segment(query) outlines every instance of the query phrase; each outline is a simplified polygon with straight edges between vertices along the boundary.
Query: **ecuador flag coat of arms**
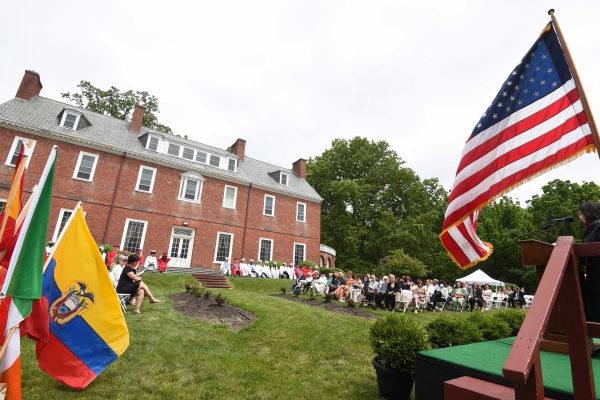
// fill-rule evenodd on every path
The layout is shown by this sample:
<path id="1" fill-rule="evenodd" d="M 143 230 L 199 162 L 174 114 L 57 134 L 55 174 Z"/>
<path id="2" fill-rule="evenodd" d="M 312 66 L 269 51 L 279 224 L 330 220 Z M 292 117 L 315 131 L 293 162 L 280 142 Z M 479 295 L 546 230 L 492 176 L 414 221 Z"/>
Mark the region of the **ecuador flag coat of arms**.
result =
<path id="1" fill-rule="evenodd" d="M 124 352 L 129 344 L 129 333 L 116 293 L 95 242 L 86 224 L 82 208 L 78 206 L 65 227 L 49 259 L 43 276 L 42 295 L 47 305 L 47 314 L 49 330 L 47 340 L 38 341 L 36 352 L 40 368 L 58 381 L 72 388 L 83 389 Z"/>

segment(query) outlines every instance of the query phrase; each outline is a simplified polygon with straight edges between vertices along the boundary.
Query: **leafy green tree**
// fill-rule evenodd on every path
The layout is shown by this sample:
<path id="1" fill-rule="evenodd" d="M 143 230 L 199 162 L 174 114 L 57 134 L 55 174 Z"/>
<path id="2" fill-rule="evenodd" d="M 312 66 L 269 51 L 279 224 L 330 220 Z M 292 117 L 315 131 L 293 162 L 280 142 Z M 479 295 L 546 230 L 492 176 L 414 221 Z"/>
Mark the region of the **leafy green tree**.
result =
<path id="1" fill-rule="evenodd" d="M 339 265 L 357 272 L 371 272 L 379 261 L 393 250 L 402 249 L 409 255 L 424 262 L 439 260 L 441 250 L 437 236 L 444 210 L 447 193 L 436 180 L 421 181 L 412 169 L 403 166 L 404 162 L 389 146 L 385 141 L 371 141 L 365 138 L 357 137 L 350 140 L 337 139 L 332 142 L 332 146 L 317 157 L 309 161 L 307 180 L 323 196 L 321 232 L 323 241 L 337 249 Z"/>
<path id="2" fill-rule="evenodd" d="M 408 255 L 401 249 L 390 251 L 390 254 L 382 259 L 375 272 L 380 276 L 391 273 L 398 277 L 405 275 L 415 278 L 419 278 L 427 276 L 428 270 L 424 263 L 419 260 Z"/>
<path id="3" fill-rule="evenodd" d="M 493 244 L 494 250 L 491 256 L 485 261 L 481 262 L 478 266 L 491 276 L 502 281 L 514 283 L 522 285 L 525 279 L 526 269 L 522 264 L 520 255 L 519 240 L 522 235 L 533 230 L 532 218 L 528 211 L 512 199 L 504 196 L 481 210 L 478 227 L 478 236 L 484 240 Z"/>
<path id="4" fill-rule="evenodd" d="M 578 207 L 582 202 L 587 200 L 600 201 L 600 186 L 592 182 L 577 183 L 573 183 L 567 180 L 554 180 L 542 187 L 542 195 L 534 195 L 528 203 L 528 210 L 532 217 L 532 220 L 535 226 L 540 226 L 550 220 L 567 216 L 573 216 L 575 220 L 572 224 L 561 224 L 546 230 L 537 233 L 533 236 L 538 239 L 550 242 L 554 242 L 558 236 L 568 235 L 576 238 L 580 238 L 583 228 L 576 215 Z"/>
<path id="5" fill-rule="evenodd" d="M 62 93 L 61 96 L 77 105 L 88 110 L 123 120 L 130 120 L 135 104 L 145 106 L 145 111 L 143 121 L 143 125 L 153 129 L 168 133 L 172 132 L 171 128 L 158 122 L 158 119 L 156 115 L 159 111 L 157 98 L 145 91 L 131 91 L 133 90 L 121 91 L 112 85 L 107 91 L 96 87 L 89 82 L 83 80 L 76 86 L 80 89 L 80 93 Z"/>

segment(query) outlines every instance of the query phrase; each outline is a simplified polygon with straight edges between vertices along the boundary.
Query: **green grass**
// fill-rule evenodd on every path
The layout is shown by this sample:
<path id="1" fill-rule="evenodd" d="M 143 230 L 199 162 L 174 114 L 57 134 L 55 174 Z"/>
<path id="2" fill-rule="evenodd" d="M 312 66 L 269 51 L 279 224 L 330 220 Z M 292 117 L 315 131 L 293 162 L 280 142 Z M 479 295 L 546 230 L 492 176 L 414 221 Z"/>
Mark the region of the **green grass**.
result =
<path id="1" fill-rule="evenodd" d="M 155 294 L 165 301 L 155 305 L 144 304 L 141 316 L 128 311 L 126 318 L 130 333 L 130 348 L 83 392 L 73 391 L 54 381 L 38 369 L 35 359 L 33 342 L 23 338 L 23 382 L 24 398 L 35 400 L 100 399 L 123 400 L 140 399 L 316 399 L 331 398 L 354 399 L 377 399 L 376 378 L 371 364 L 372 352 L 369 342 L 369 327 L 372 322 L 363 318 L 349 316 L 272 296 L 284 286 L 289 293 L 291 281 L 262 279 L 233 278 L 234 290 L 211 290 L 215 293 L 222 292 L 230 303 L 254 313 L 258 319 L 238 332 L 232 332 L 222 326 L 214 326 L 183 315 L 173 310 L 168 294 L 184 291 L 184 284 L 195 280 L 188 276 L 145 274 L 144 278 Z M 440 313 L 406 314 L 425 324 Z M 380 314 L 387 311 L 379 310 L 371 312 Z M 463 317 L 469 313 L 453 313 Z"/>
<path id="2" fill-rule="evenodd" d="M 55 382 L 37 368 L 34 355 L 34 347 L 31 341 L 23 338 L 23 391 L 26 399 L 153 399 L 319 399 L 329 397 L 351 399 L 377 399 L 376 383 L 371 361 L 372 355 L 368 339 L 369 320 L 347 316 L 269 296 L 278 292 L 281 285 L 290 286 L 286 281 L 234 279 L 235 289 L 223 291 L 230 303 L 242 307 L 259 317 L 251 325 L 234 334 L 223 326 L 213 326 L 182 315 L 174 310 L 166 294 L 183 291 L 184 284 L 193 278 L 182 276 L 160 276 L 148 274 L 143 277 L 156 294 L 165 301 L 157 305 L 144 305 L 140 316 L 127 312 L 131 343 L 129 349 L 83 392 L 73 391 Z"/>

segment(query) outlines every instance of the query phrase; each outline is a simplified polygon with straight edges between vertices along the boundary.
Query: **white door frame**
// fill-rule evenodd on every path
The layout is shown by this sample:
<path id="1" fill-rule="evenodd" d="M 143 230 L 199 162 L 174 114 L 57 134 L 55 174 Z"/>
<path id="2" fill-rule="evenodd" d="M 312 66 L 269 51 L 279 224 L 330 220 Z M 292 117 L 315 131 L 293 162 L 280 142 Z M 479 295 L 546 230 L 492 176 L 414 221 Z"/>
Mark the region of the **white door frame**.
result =
<path id="1" fill-rule="evenodd" d="M 182 226 L 173 226 L 171 233 L 168 249 L 168 255 L 170 259 L 168 266 L 170 267 L 191 268 L 191 263 L 193 251 L 195 235 L 195 229 L 193 228 Z M 190 239 L 190 244 L 188 248 L 188 257 L 186 258 L 187 262 L 182 264 L 181 259 L 171 257 L 171 251 L 173 243 L 173 239 L 176 237 L 183 239 Z M 175 229 L 183 229 L 191 231 L 191 235 L 177 234 Z M 178 250 L 179 254 L 181 251 L 181 242 Z"/>

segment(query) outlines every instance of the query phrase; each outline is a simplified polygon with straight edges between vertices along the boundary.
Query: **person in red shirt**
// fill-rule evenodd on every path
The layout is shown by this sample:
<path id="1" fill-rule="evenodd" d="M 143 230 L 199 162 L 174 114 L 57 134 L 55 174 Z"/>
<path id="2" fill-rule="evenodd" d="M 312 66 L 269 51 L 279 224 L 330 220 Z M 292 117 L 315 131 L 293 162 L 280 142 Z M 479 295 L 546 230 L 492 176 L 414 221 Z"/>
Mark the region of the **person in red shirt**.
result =
<path id="1" fill-rule="evenodd" d="M 106 267 L 110 269 L 113 263 L 113 260 L 117 257 L 119 253 L 119 249 L 117 245 L 114 245 L 111 249 L 106 255 L 106 260 L 105 258 Z"/>
<path id="2" fill-rule="evenodd" d="M 166 252 L 164 252 L 158 260 L 158 269 L 160 273 L 166 272 L 168 263 L 170 260 L 170 258 L 168 257 Z"/>
<path id="3" fill-rule="evenodd" d="M 237 276 L 241 275 L 241 271 L 240 264 L 237 258 L 236 256 L 231 264 L 231 275 L 233 276 Z"/>
<path id="4" fill-rule="evenodd" d="M 306 266 L 303 266 L 301 269 L 302 275 L 306 277 L 308 277 L 311 272 L 311 269 Z"/>

